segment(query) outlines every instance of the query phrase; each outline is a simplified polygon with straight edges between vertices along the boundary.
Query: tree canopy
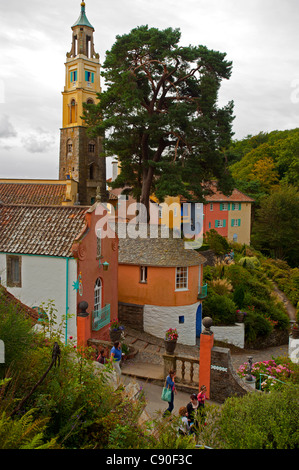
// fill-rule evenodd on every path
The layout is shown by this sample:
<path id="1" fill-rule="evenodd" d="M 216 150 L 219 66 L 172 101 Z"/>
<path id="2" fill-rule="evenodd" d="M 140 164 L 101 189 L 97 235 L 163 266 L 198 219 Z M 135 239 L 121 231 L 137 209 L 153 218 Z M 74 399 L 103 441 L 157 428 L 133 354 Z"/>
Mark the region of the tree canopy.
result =
<path id="1" fill-rule="evenodd" d="M 220 109 L 217 105 L 219 88 L 222 80 L 230 78 L 232 66 L 230 61 L 225 60 L 226 54 L 209 49 L 203 45 L 183 47 L 179 44 L 181 36 L 180 30 L 169 28 L 162 30 L 141 26 L 134 29 L 128 34 L 116 37 L 116 42 L 106 54 L 102 74 L 108 89 L 99 94 L 99 103 L 95 105 L 86 105 L 85 119 L 92 135 L 103 135 L 105 156 L 117 156 L 121 167 L 121 172 L 114 183 L 114 187 L 130 186 L 134 197 L 148 207 L 150 194 L 154 192 L 160 201 L 167 195 L 184 195 L 190 199 L 203 200 L 202 182 L 216 179 L 220 190 L 228 194 L 232 188 L 232 182 L 222 150 L 229 145 L 232 136 L 233 106 L 232 101 Z"/>

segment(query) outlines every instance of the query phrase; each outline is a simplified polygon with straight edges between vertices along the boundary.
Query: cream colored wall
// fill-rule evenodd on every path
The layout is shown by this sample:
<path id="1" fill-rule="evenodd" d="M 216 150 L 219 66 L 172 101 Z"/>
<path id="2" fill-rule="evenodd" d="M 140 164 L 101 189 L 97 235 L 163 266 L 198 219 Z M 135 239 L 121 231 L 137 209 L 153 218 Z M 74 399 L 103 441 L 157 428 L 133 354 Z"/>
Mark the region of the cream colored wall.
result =
<path id="1" fill-rule="evenodd" d="M 248 245 L 250 244 L 251 220 L 251 203 L 241 202 L 241 210 L 228 210 L 228 240 L 232 242 L 234 234 L 237 234 L 237 242 L 242 244 L 244 243 Z M 231 224 L 232 219 L 241 219 L 241 226 L 232 227 Z"/>

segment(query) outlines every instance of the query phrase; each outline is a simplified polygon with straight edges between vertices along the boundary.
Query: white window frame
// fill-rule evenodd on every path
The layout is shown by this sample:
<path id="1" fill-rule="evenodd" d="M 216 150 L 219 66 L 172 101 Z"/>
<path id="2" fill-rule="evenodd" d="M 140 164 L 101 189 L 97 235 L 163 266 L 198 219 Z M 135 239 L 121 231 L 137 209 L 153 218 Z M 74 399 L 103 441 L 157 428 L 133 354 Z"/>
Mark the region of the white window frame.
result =
<path id="1" fill-rule="evenodd" d="M 99 311 L 102 307 L 102 282 L 101 278 L 98 278 L 95 283 L 94 292 L 94 311 Z"/>
<path id="2" fill-rule="evenodd" d="M 215 228 L 223 228 L 223 219 L 217 219 L 217 227 Z"/>
<path id="3" fill-rule="evenodd" d="M 147 283 L 147 266 L 140 266 L 140 283 Z"/>
<path id="4" fill-rule="evenodd" d="M 188 290 L 188 267 L 176 267 L 175 278 L 175 291 L 184 291 Z"/>
<path id="5" fill-rule="evenodd" d="M 228 203 L 221 203 L 223 204 L 222 209 L 222 210 L 227 211 L 228 209 Z"/>
<path id="6" fill-rule="evenodd" d="M 232 219 L 233 223 L 232 227 L 238 227 L 239 225 L 238 224 L 238 220 L 240 219 Z"/>
<path id="7" fill-rule="evenodd" d="M 237 211 L 235 210 L 240 210 L 239 207 L 239 203 L 232 203 L 232 210 Z"/>

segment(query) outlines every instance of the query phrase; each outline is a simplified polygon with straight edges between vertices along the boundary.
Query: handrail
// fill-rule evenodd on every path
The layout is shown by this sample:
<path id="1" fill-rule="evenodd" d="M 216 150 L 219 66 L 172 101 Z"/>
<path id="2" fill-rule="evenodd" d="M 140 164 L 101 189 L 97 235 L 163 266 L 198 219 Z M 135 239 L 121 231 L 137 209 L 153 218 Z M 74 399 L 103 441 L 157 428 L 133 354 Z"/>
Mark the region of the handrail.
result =
<path id="1" fill-rule="evenodd" d="M 272 376 L 268 374 L 260 373 L 259 376 L 260 376 L 259 385 L 259 390 L 261 390 L 261 376 L 265 376 L 273 379 L 281 383 L 286 384 L 286 383 L 280 380 L 275 377 Z"/>

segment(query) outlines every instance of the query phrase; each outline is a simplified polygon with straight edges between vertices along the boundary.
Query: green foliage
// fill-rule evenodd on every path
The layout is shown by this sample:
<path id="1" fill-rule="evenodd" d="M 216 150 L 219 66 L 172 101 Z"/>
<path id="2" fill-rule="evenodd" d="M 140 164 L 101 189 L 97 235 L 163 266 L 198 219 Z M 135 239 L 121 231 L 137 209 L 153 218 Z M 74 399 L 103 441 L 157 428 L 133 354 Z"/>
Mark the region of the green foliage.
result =
<path id="1" fill-rule="evenodd" d="M 289 186 L 282 186 L 279 190 L 272 193 L 261 201 L 261 205 L 257 212 L 256 220 L 254 224 L 253 243 L 256 248 L 262 250 L 267 250 L 268 253 L 273 253 L 275 257 L 281 259 L 286 258 L 290 264 L 294 266 L 298 265 L 299 259 L 299 243 L 298 239 L 299 225 L 298 211 L 299 203 L 299 192 L 295 187 Z"/>
<path id="2" fill-rule="evenodd" d="M 200 442 L 215 449 L 298 449 L 299 437 L 298 425 L 299 409 L 299 391 L 298 386 L 290 383 L 279 390 L 267 394 L 261 393 L 249 393 L 241 398 L 234 397 L 228 398 L 222 406 L 212 410 L 213 426 L 203 428 L 200 435 Z"/>
<path id="3" fill-rule="evenodd" d="M 229 249 L 229 244 L 225 238 L 218 234 L 218 232 L 214 229 L 210 230 L 204 234 L 204 242 L 208 244 L 210 249 L 214 251 L 216 255 L 223 255 L 227 253 Z"/>
<path id="4" fill-rule="evenodd" d="M 244 263 L 246 263 L 246 268 L 248 268 L 255 269 L 255 268 L 260 266 L 260 263 L 257 257 L 253 257 L 245 256 L 241 258 L 240 258 L 238 262 L 240 265 L 244 266 Z"/>
<path id="5" fill-rule="evenodd" d="M 18 419 L 13 419 L 4 412 L 0 416 L 0 449 L 47 449 L 60 448 L 56 443 L 56 439 L 51 439 L 48 441 L 44 441 L 44 433 L 48 420 L 44 418 L 34 418 L 35 410 L 30 410 Z"/>
<path id="6" fill-rule="evenodd" d="M 180 43 L 181 34 L 179 29 L 168 28 L 162 31 L 146 26 L 135 27 L 130 33 L 116 37 L 116 42 L 107 53 L 102 69 L 102 75 L 105 79 L 107 90 L 99 94 L 99 103 L 95 105 L 86 105 L 84 116 L 93 136 L 101 135 L 104 139 L 104 156 L 117 155 L 120 163 L 121 173 L 112 184 L 113 187 L 131 186 L 134 197 L 147 206 L 150 194 L 155 193 L 161 201 L 166 196 L 180 194 L 192 199 L 193 195 L 202 200 L 202 188 L 198 181 L 217 180 L 222 191 L 229 193 L 232 189 L 232 181 L 221 152 L 230 143 L 233 107 L 232 101 L 222 108 L 217 107 L 218 93 L 222 79 L 230 78 L 232 65 L 230 61 L 225 60 L 226 54 L 211 50 L 201 45 L 184 47 Z"/>
<path id="7" fill-rule="evenodd" d="M 206 316 L 212 317 L 214 325 L 227 325 L 234 324 L 236 320 L 236 313 L 237 307 L 233 300 L 226 296 L 210 292 L 208 296 L 204 301 L 203 308 Z"/>
<path id="8" fill-rule="evenodd" d="M 256 136 L 250 136 L 240 141 L 236 141 L 232 143 L 226 152 L 227 157 L 232 164 L 231 167 L 233 177 L 237 180 L 248 182 L 251 180 L 251 175 L 255 164 L 267 157 L 273 159 L 275 169 L 279 176 L 279 181 L 299 187 L 299 128 L 291 130 L 283 131 L 274 131 L 270 133 L 261 133 Z"/>
<path id="9" fill-rule="evenodd" d="M 26 358 L 26 355 L 30 353 L 36 335 L 32 329 L 32 322 L 27 318 L 23 312 L 11 303 L 6 302 L 4 294 L 0 287 L 0 339 L 4 342 L 5 348 L 5 364 L 0 364 L 0 377 L 4 378 L 8 368 L 11 364 L 19 362 L 22 358 Z"/>

